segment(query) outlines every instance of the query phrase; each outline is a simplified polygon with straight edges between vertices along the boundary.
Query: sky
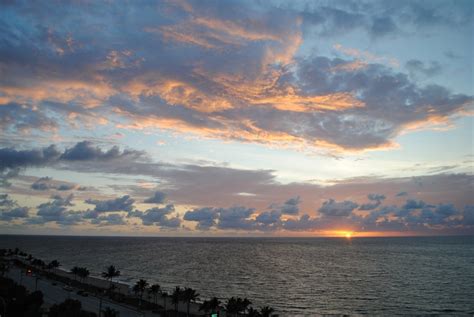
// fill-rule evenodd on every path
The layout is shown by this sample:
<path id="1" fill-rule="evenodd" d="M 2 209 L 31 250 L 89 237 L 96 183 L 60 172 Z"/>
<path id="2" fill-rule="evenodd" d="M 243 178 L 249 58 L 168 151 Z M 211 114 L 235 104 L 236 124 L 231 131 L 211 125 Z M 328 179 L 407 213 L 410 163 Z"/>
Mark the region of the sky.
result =
<path id="1" fill-rule="evenodd" d="M 474 151 L 473 130 L 474 97 L 473 68 L 474 29 L 473 2 L 460 0 L 426 1 L 207 1 L 170 0 L 164 1 L 2 1 L 0 10 L 0 234 L 126 235 L 137 236 L 347 236 L 396 236 L 474 234 Z"/>

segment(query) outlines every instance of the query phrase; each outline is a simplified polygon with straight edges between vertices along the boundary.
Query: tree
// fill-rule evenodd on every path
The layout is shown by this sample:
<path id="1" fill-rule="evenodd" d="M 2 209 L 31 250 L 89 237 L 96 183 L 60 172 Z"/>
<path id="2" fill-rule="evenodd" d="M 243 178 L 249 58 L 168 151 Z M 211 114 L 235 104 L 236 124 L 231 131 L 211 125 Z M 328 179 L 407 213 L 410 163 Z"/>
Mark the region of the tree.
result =
<path id="1" fill-rule="evenodd" d="M 75 281 L 77 278 L 77 276 L 79 272 L 80 268 L 76 266 L 75 266 L 69 271 L 74 275 Z"/>
<path id="2" fill-rule="evenodd" d="M 185 288 L 185 289 L 182 294 L 184 296 L 182 296 L 187 305 L 187 316 L 189 316 L 190 303 L 193 301 L 193 302 L 198 298 L 199 294 L 194 289 L 190 288 Z"/>
<path id="3" fill-rule="evenodd" d="M 60 262 L 56 260 L 54 260 L 50 262 L 47 266 L 48 270 L 54 269 L 60 266 Z"/>
<path id="4" fill-rule="evenodd" d="M 227 311 L 229 315 L 233 315 L 234 316 L 240 313 L 244 313 L 247 309 L 248 307 L 251 303 L 247 298 L 243 298 L 245 299 L 230 297 L 232 298 L 229 298 L 226 304 L 226 311 Z"/>
<path id="5" fill-rule="evenodd" d="M 141 307 L 141 303 L 143 295 L 148 285 L 148 283 L 146 280 L 142 279 L 139 279 L 141 280 L 137 281 L 133 288 L 133 290 L 135 293 L 135 294 L 139 296 L 139 308 Z"/>
<path id="6" fill-rule="evenodd" d="M 205 300 L 200 306 L 199 309 L 200 311 L 204 311 L 205 313 L 212 312 L 210 313 L 215 313 L 219 307 L 219 306 L 221 302 L 215 297 L 214 297 L 209 300 Z"/>
<path id="7" fill-rule="evenodd" d="M 178 312 L 178 306 L 179 302 L 182 298 L 182 294 L 183 290 L 178 286 L 176 286 L 171 296 L 172 303 L 175 305 L 175 311 Z"/>
<path id="8" fill-rule="evenodd" d="M 273 312 L 274 312 L 274 309 L 268 306 L 263 306 L 265 307 L 261 307 L 260 312 L 261 316 L 264 317 L 271 317 Z"/>
<path id="9" fill-rule="evenodd" d="M 111 289 L 113 284 L 113 278 L 116 277 L 120 276 L 120 271 L 116 269 L 114 265 L 109 265 L 111 266 L 107 267 L 105 272 L 102 272 L 102 276 L 110 281 L 110 284 L 109 289 Z"/>
<path id="10" fill-rule="evenodd" d="M 167 297 L 169 297 L 169 294 L 166 292 L 162 292 L 161 295 L 162 296 L 164 305 L 163 305 L 165 313 L 166 316 Z"/>
<path id="11" fill-rule="evenodd" d="M 252 307 L 251 306 L 248 310 L 247 315 L 247 317 L 260 317 L 262 316 L 260 312 Z"/>
<path id="12" fill-rule="evenodd" d="M 85 278 L 87 278 L 90 274 L 89 270 L 88 269 L 84 267 L 80 267 L 78 273 L 77 273 L 80 278 L 81 283 L 83 282 Z"/>
<path id="13" fill-rule="evenodd" d="M 157 304 L 157 297 L 161 289 L 160 285 L 158 284 L 154 284 L 150 286 L 149 291 L 153 296 L 154 300 L 154 303 Z"/>

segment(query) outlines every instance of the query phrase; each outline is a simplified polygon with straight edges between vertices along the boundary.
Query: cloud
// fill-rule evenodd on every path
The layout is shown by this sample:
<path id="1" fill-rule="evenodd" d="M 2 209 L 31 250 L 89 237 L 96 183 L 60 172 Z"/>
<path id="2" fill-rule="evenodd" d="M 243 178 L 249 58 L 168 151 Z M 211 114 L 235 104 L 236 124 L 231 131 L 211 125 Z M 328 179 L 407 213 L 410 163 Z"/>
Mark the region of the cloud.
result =
<path id="1" fill-rule="evenodd" d="M 54 145 L 45 148 L 33 150 L 16 150 L 12 148 L 0 148 L 0 171 L 3 171 L 7 169 L 13 169 L 21 167 L 36 166 L 44 166 L 50 164 L 58 159 L 60 154 Z"/>
<path id="2" fill-rule="evenodd" d="M 362 204 L 359 208 L 359 210 L 364 210 L 364 211 L 368 210 L 372 210 L 380 206 L 382 202 L 386 197 L 385 195 L 377 194 L 370 194 L 367 196 L 369 200 L 374 201 L 370 203 Z"/>
<path id="3" fill-rule="evenodd" d="M 82 217 L 82 213 L 68 210 L 68 207 L 73 206 L 72 201 L 74 195 L 71 194 L 65 197 L 57 195 L 53 195 L 51 201 L 41 204 L 37 206 L 37 213 L 36 217 L 31 217 L 25 222 L 28 224 L 43 225 L 50 222 L 54 222 L 61 225 L 67 226 L 71 225 L 75 225 L 83 221 Z"/>
<path id="4" fill-rule="evenodd" d="M 153 196 L 144 200 L 144 203 L 156 204 L 160 204 L 164 203 L 166 195 L 165 193 L 158 191 L 156 191 Z"/>
<path id="5" fill-rule="evenodd" d="M 374 54 L 343 54 L 344 58 L 330 58 L 313 54 L 304 44 L 314 28 L 318 35 L 345 34 L 354 30 L 365 30 L 374 38 L 403 33 L 403 25 L 418 26 L 465 27 L 473 16 L 463 3 L 412 4 L 404 2 L 387 6 L 376 3 L 362 4 L 350 1 L 346 3 L 299 5 L 287 4 L 285 8 L 269 3 L 239 3 L 227 2 L 218 7 L 204 3 L 187 3 L 186 10 L 173 3 L 162 3 L 157 7 L 150 4 L 108 4 L 107 11 L 101 3 L 85 7 L 78 3 L 70 7 L 25 3 L 7 7 L 10 18 L 2 22 L 0 39 L 4 44 L 0 53 L 3 74 L 0 85 L 0 129 L 10 135 L 29 130 L 33 133 L 50 134 L 61 130 L 113 125 L 126 129 L 162 129 L 216 139 L 258 143 L 283 147 L 300 147 L 336 152 L 394 148 L 394 139 L 403 132 L 448 123 L 452 115 L 464 115 L 466 107 L 472 103 L 472 96 L 456 94 L 441 86 L 422 87 L 404 73 L 394 71 L 392 60 L 372 58 Z M 61 161 L 124 159 L 137 154 L 115 148 L 104 151 L 85 143 L 79 143 L 61 155 Z M 136 12 L 140 19 L 119 19 L 125 12 Z M 424 65 L 419 71 L 432 74 L 437 65 Z M 72 19 L 84 27 L 72 31 L 70 25 Z M 56 23 L 49 25 L 43 17 L 47 16 Z"/>
<path id="6" fill-rule="evenodd" d="M 422 208 L 426 205 L 425 202 L 420 200 L 418 201 L 411 199 L 408 199 L 403 207 L 405 209 L 418 209 Z"/>
<path id="7" fill-rule="evenodd" d="M 254 228 L 255 224 L 253 220 L 248 218 L 254 213 L 255 209 L 241 206 L 234 206 L 229 208 L 220 208 L 217 227 L 220 229 L 246 230 L 250 230 Z"/>
<path id="8" fill-rule="evenodd" d="M 207 230 L 211 227 L 216 226 L 216 220 L 218 217 L 218 209 L 210 207 L 206 207 L 202 208 L 197 208 L 186 212 L 183 217 L 184 220 L 197 222 L 197 225 L 196 229 L 201 230 Z"/>
<path id="9" fill-rule="evenodd" d="M 397 197 L 407 196 L 408 194 L 409 193 L 403 191 L 396 194 Z"/>
<path id="10" fill-rule="evenodd" d="M 318 210 L 322 215 L 332 217 L 347 217 L 351 215 L 352 211 L 358 207 L 358 204 L 351 201 L 347 201 L 337 202 L 332 199 L 328 199 L 330 200 L 325 201 L 322 206 Z"/>
<path id="11" fill-rule="evenodd" d="M 144 212 L 137 211 L 129 213 L 129 217 L 136 217 L 141 219 L 143 225 L 148 226 L 158 226 L 162 228 L 179 228 L 181 224 L 181 219 L 177 217 L 170 217 L 168 216 L 176 210 L 173 204 L 169 204 L 162 208 L 157 207 L 149 209 Z"/>
<path id="12" fill-rule="evenodd" d="M 20 207 L 17 202 L 9 198 L 9 194 L 0 194 L 0 221 L 4 221 L 8 222 L 15 219 L 28 218 L 29 216 L 29 207 Z"/>
<path id="13" fill-rule="evenodd" d="M 106 214 L 108 215 L 103 215 L 98 217 L 91 220 L 91 223 L 96 225 L 103 226 L 108 226 L 123 225 L 127 224 L 125 220 L 124 221 L 124 216 L 119 214 Z"/>
<path id="14" fill-rule="evenodd" d="M 89 204 L 95 205 L 94 211 L 98 213 L 108 212 L 121 211 L 132 211 L 135 200 L 128 195 L 125 195 L 119 198 L 107 200 L 100 200 L 88 199 L 84 201 Z"/>
<path id="15" fill-rule="evenodd" d="M 130 159 L 135 160 L 143 156 L 143 152 L 132 150 L 125 150 L 121 151 L 115 146 L 105 152 L 98 147 L 94 147 L 90 141 L 83 141 L 76 144 L 71 148 L 67 148 L 61 153 L 54 144 L 40 149 L 24 150 L 17 150 L 13 148 L 0 148 L 0 171 L 10 170 L 19 168 L 48 166 L 62 162 L 77 161 L 83 162 L 86 161 L 102 161 L 123 160 Z"/>
<path id="16" fill-rule="evenodd" d="M 424 65 L 426 64 L 421 61 L 416 59 L 413 59 L 406 62 L 405 66 L 408 70 L 410 73 L 410 75 L 415 77 L 421 75 L 427 77 L 431 77 L 440 74 L 442 70 L 442 68 L 439 62 L 432 61 L 429 65 Z"/>

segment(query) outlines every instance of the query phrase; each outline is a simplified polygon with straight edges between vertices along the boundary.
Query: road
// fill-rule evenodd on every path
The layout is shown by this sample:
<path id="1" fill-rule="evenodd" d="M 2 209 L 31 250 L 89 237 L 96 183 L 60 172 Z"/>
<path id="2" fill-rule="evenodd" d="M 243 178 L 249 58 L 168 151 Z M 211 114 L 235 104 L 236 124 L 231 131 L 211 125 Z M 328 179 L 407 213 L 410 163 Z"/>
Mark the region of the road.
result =
<path id="1" fill-rule="evenodd" d="M 76 294 L 77 290 L 68 292 L 62 288 L 66 285 L 57 282 L 57 285 L 52 285 L 53 282 L 40 277 L 36 282 L 36 276 L 26 276 L 21 273 L 20 269 L 12 267 L 7 274 L 8 277 L 13 279 L 19 284 L 21 284 L 31 291 L 35 291 L 36 283 L 37 283 L 37 289 L 43 292 L 45 303 L 49 306 L 58 303 L 60 303 L 69 298 L 81 301 L 83 310 L 94 312 L 98 314 L 101 300 L 100 298 L 91 295 L 84 297 Z M 161 315 L 150 312 L 152 311 L 140 312 L 133 308 L 125 305 L 119 304 L 102 299 L 102 309 L 109 307 L 119 312 L 119 317 L 135 317 L 139 316 L 148 317 L 157 317 Z"/>

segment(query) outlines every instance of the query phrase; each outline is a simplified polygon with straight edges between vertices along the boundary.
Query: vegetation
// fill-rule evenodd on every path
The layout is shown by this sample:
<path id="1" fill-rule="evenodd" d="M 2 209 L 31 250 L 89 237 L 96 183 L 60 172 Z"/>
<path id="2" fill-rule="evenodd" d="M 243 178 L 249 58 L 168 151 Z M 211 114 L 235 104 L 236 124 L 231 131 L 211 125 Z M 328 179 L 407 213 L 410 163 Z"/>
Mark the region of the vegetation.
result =
<path id="1" fill-rule="evenodd" d="M 197 299 L 199 295 L 194 289 L 190 288 L 185 288 L 183 292 L 182 293 L 182 299 L 186 302 L 187 306 L 187 316 L 189 316 L 190 304 L 191 302 L 195 302 Z"/>
<path id="2" fill-rule="evenodd" d="M 172 302 L 175 306 L 175 311 L 177 314 L 178 310 L 178 305 L 182 298 L 182 296 L 183 290 L 178 286 L 176 286 L 172 294 L 171 295 L 171 300 Z"/>
<path id="3" fill-rule="evenodd" d="M 114 265 L 109 265 L 111 266 L 107 267 L 105 272 L 102 272 L 102 276 L 110 281 L 110 287 L 108 288 L 112 289 L 113 283 L 113 278 L 115 277 L 119 277 L 121 273 L 120 272 L 120 271 L 116 269 Z"/>
<path id="4" fill-rule="evenodd" d="M 159 284 L 152 284 L 149 289 L 149 293 L 153 295 L 153 299 L 155 304 L 157 304 L 157 299 L 159 292 L 160 294 L 161 288 Z"/>
<path id="5" fill-rule="evenodd" d="M 137 295 L 139 298 L 139 308 L 141 307 L 141 303 L 143 295 L 146 289 L 147 289 L 148 283 L 146 280 L 142 279 L 136 282 L 137 283 L 133 286 L 133 290 L 136 296 Z"/>
<path id="6" fill-rule="evenodd" d="M 236 316 L 236 315 L 245 313 L 247 311 L 248 307 L 251 303 L 247 298 L 243 299 L 239 298 L 232 297 L 228 299 L 225 307 L 227 312 L 230 316 Z"/>
<path id="7" fill-rule="evenodd" d="M 0 277 L 0 297 L 4 299 L 0 303 L 0 315 L 4 316 L 17 316 L 40 317 L 42 316 L 42 312 L 41 307 L 43 303 L 43 296 L 42 292 L 38 291 L 30 293 L 22 286 L 19 285 L 12 280 L 4 277 Z"/>
<path id="8" fill-rule="evenodd" d="M 48 317 L 62 317 L 66 316 L 75 317 L 93 317 L 98 316 L 94 313 L 82 310 L 82 305 L 80 301 L 71 299 L 66 299 L 63 303 L 52 305 L 48 314 Z"/>
<path id="9" fill-rule="evenodd" d="M 41 306 L 43 302 L 43 294 L 39 292 L 28 293 L 24 287 L 18 285 L 12 280 L 3 277 L 8 270 L 8 262 L 2 257 L 9 256 L 16 256 L 11 260 L 17 266 L 42 274 L 45 269 L 49 270 L 60 266 L 59 260 L 53 260 L 47 265 L 43 261 L 16 248 L 12 250 L 0 249 L 0 296 L 6 299 L 7 316 L 41 316 Z M 148 301 L 143 302 L 145 309 L 158 309 L 158 294 L 162 296 L 165 315 L 166 311 L 167 298 L 171 296 L 171 301 L 174 305 L 175 316 L 184 315 L 183 313 L 178 314 L 179 301 L 186 303 L 186 316 L 190 316 L 190 305 L 198 299 L 199 294 L 193 288 L 182 288 L 177 285 L 171 295 L 161 289 L 159 284 L 149 285 L 147 281 L 143 279 L 138 280 L 134 286 L 135 298 L 113 292 L 113 278 L 120 276 L 120 272 L 111 264 L 101 275 L 110 281 L 109 294 L 110 298 L 131 305 L 141 307 L 144 293 L 148 292 Z M 247 298 L 231 297 L 226 302 L 224 306 L 228 316 L 234 316 L 245 315 L 251 317 L 268 317 L 275 316 L 273 307 L 265 306 L 257 310 L 250 306 L 251 302 Z M 90 274 L 89 270 L 84 267 L 74 266 L 70 271 L 74 276 L 74 280 L 53 273 L 46 275 L 50 278 L 69 284 L 75 285 L 92 293 L 99 293 L 104 290 L 95 286 L 82 283 Z M 96 314 L 82 310 L 80 301 L 70 299 L 58 305 L 53 305 L 48 316 L 62 316 L 87 317 L 96 316 Z M 214 297 L 203 302 L 198 308 L 205 313 L 217 313 L 221 310 L 219 298 Z M 107 317 L 118 316 L 118 312 L 108 306 L 101 314 Z M 0 315 L 4 315 L 2 310 L 4 306 L 0 301 Z M 12 298 L 15 298 L 15 303 L 11 304 Z M 149 300 L 153 297 L 153 305 Z M 19 257 L 24 257 L 22 261 Z"/>
<path id="10" fill-rule="evenodd" d="M 209 300 L 205 300 L 200 306 L 199 309 L 200 311 L 204 311 L 206 313 L 215 313 L 218 311 L 219 305 L 222 303 L 215 297 L 214 297 Z"/>

